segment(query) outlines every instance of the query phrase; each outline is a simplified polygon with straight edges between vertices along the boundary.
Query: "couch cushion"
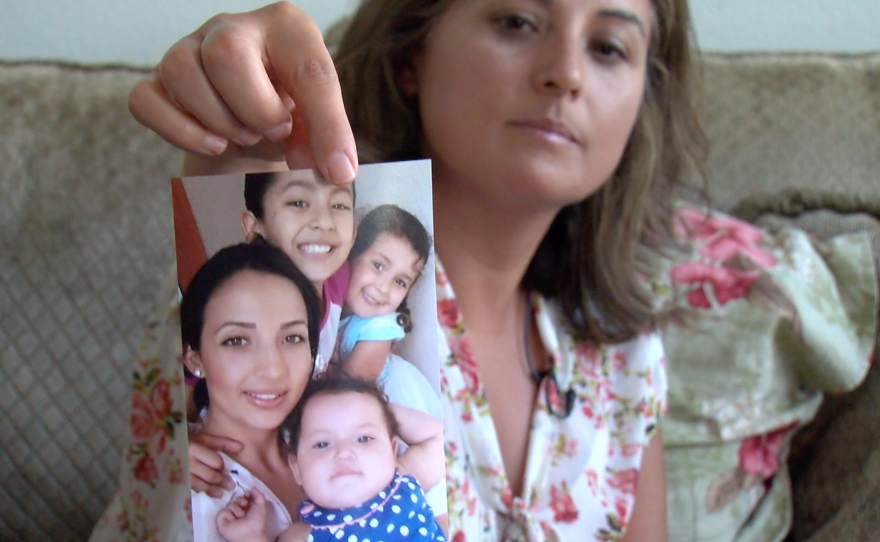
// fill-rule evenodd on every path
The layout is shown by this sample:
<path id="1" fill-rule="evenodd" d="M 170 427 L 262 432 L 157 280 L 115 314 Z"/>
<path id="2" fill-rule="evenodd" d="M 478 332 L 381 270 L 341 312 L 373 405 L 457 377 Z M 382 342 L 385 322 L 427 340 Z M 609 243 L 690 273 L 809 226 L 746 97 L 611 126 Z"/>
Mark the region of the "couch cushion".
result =
<path id="1" fill-rule="evenodd" d="M 880 53 L 842 56 L 823 54 L 758 54 L 737 55 L 707 54 L 702 57 L 704 101 L 701 108 L 711 148 L 707 169 L 712 201 L 721 209 L 749 220 L 768 210 L 792 214 L 804 209 L 833 208 L 841 212 L 860 211 L 880 215 Z"/>
<path id="2" fill-rule="evenodd" d="M 127 93 L 142 73 L 131 69 L 0 63 L 0 125 L 3 129 L 0 157 L 0 346 L 0 540 L 84 540 L 116 486 L 122 430 L 125 426 L 134 352 L 161 281 L 173 259 L 173 245 L 168 177 L 179 172 L 179 160 L 171 147 L 135 123 L 126 108 Z"/>

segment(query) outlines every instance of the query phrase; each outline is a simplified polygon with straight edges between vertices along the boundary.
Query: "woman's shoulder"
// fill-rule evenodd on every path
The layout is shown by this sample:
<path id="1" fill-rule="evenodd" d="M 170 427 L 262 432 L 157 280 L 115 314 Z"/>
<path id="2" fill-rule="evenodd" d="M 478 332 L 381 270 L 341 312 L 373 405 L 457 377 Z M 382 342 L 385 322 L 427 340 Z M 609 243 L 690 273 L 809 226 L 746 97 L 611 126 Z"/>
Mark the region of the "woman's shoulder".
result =
<path id="1" fill-rule="evenodd" d="M 575 362 L 582 362 L 600 363 L 605 359 L 625 357 L 643 365 L 652 365 L 662 363 L 664 356 L 663 344 L 660 332 L 654 329 L 647 329 L 628 340 L 616 343 L 599 343 L 581 337 L 574 332 L 556 303 L 541 296 L 533 296 L 532 301 L 539 332 L 550 355 L 563 359 L 570 358 Z"/>

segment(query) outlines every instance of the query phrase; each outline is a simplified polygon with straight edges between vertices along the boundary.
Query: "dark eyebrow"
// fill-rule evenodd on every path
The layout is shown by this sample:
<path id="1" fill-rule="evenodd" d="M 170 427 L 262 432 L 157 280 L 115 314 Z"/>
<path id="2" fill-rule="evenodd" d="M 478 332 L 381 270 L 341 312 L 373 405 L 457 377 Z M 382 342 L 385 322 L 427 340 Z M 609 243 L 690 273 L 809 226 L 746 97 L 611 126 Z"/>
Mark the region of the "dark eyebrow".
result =
<path id="1" fill-rule="evenodd" d="M 301 326 L 307 326 L 307 324 L 305 320 L 294 320 L 281 324 L 281 328 L 285 329 L 287 328 Z"/>
<path id="2" fill-rule="evenodd" d="M 633 12 L 621 9 L 607 8 L 599 11 L 598 14 L 601 17 L 620 19 L 626 22 L 634 24 L 638 29 L 641 35 L 646 37 L 646 33 L 644 25 L 637 15 Z M 554 2 L 554 0 L 535 0 L 538 2 L 547 6 L 551 6 Z"/>
<path id="3" fill-rule="evenodd" d="M 256 325 L 250 322 L 228 321 L 218 327 L 215 332 L 215 335 L 224 329 L 228 327 L 240 327 L 250 329 L 255 329 Z"/>
<path id="4" fill-rule="evenodd" d="M 633 13 L 625 10 L 613 9 L 604 9 L 599 11 L 598 15 L 602 17 L 618 19 L 635 25 L 643 37 L 646 37 L 645 27 L 639 17 Z"/>
<path id="5" fill-rule="evenodd" d="M 281 192 L 286 191 L 291 188 L 296 187 L 302 188 L 314 191 L 316 187 L 315 183 L 309 181 L 298 179 L 292 179 L 287 181 Z"/>

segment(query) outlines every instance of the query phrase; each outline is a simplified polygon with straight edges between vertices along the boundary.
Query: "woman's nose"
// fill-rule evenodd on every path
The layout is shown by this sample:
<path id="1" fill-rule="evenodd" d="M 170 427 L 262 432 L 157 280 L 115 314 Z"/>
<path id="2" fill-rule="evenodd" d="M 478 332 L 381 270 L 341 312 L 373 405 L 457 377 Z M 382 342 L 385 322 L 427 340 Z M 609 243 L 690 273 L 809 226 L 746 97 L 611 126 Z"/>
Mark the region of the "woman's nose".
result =
<path id="1" fill-rule="evenodd" d="M 282 356 L 278 349 L 275 345 L 267 345 L 261 349 L 260 359 L 261 361 L 258 366 L 258 371 L 262 376 L 275 377 L 283 374 L 286 369 L 286 365 Z"/>
<path id="2" fill-rule="evenodd" d="M 560 31 L 546 36 L 543 47 L 538 48 L 535 57 L 535 65 L 533 73 L 533 84 L 538 90 L 554 92 L 561 95 L 570 94 L 577 96 L 580 92 L 583 84 L 586 67 L 586 49 L 585 38 L 578 34 L 570 33 L 564 33 Z"/>

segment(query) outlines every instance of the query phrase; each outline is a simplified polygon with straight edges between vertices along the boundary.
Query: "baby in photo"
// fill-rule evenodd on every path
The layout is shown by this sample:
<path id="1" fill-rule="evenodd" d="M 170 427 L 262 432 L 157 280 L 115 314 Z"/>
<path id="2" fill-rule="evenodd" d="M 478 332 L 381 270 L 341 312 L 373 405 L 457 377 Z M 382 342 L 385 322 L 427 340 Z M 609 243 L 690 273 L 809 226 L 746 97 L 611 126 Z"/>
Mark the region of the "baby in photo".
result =
<path id="1" fill-rule="evenodd" d="M 418 411 L 390 404 L 374 383 L 338 374 L 320 377 L 310 382 L 296 407 L 280 427 L 279 444 L 282 454 L 287 457 L 295 479 L 302 487 L 308 498 L 299 507 L 300 522 L 295 523 L 279 535 L 280 542 L 383 540 L 444 541 L 445 536 L 424 496 L 423 488 L 434 487 L 445 475 L 442 427 L 439 421 Z M 226 506 L 217 516 L 217 526 L 221 535 L 230 542 L 271 541 L 264 530 L 266 521 L 266 501 L 258 489 L 252 489 Z M 397 437 L 408 446 L 402 454 L 397 453 Z"/>

